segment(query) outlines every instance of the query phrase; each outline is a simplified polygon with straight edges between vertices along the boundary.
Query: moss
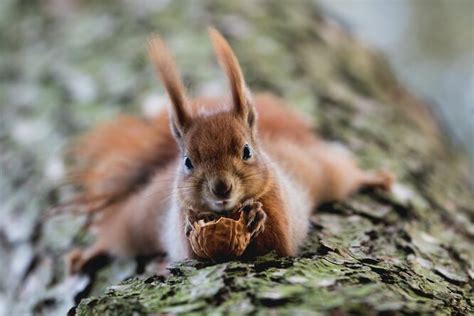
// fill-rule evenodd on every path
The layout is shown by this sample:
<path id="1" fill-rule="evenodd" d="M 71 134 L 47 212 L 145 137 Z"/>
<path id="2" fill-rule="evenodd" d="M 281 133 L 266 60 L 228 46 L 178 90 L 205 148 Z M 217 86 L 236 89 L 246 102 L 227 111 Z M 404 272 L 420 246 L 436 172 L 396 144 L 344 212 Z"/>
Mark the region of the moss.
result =
<path id="1" fill-rule="evenodd" d="M 463 158 L 449 149 L 424 105 L 409 93 L 397 82 L 383 58 L 361 44 L 345 31 L 334 25 L 311 0 L 296 1 L 290 5 L 283 1 L 229 1 L 207 0 L 198 2 L 173 1 L 159 9 L 146 11 L 110 2 L 84 2 L 76 8 L 72 20 L 57 18 L 41 9 L 23 10 L 11 0 L 2 5 L 0 25 L 9 25 L 2 34 L 0 68 L 10 90 L 0 87 L 0 100 L 15 107 L 0 107 L 0 149 L 5 158 L 15 154 L 19 159 L 0 160 L 0 166 L 8 172 L 0 180 L 13 197 L 5 204 L 9 210 L 6 217 L 24 216 L 16 232 L 22 237 L 14 243 L 8 240 L 0 245 L 0 254 L 8 254 L 0 288 L 11 288 L 7 295 L 24 304 L 7 308 L 13 314 L 44 311 L 60 313 L 85 296 L 76 309 L 77 315 L 178 314 L 262 314 L 303 315 L 349 313 L 368 315 L 380 313 L 468 314 L 473 312 L 472 284 L 474 255 L 472 244 L 474 237 L 474 195 L 468 185 Z M 191 94 L 223 87 L 221 74 L 211 56 L 211 47 L 204 31 L 210 23 L 224 32 L 237 52 L 251 87 L 256 91 L 265 89 L 286 97 L 290 103 L 314 118 L 323 137 L 345 143 L 365 168 L 384 167 L 394 171 L 399 181 L 393 195 L 375 191 L 360 193 L 344 203 L 323 205 L 313 217 L 311 234 L 297 258 L 279 258 L 269 255 L 250 262 L 231 262 L 215 265 L 194 261 L 178 262 L 167 277 L 136 276 L 134 261 L 116 262 L 100 271 L 93 280 L 72 280 L 63 277 L 62 254 L 70 248 L 73 240 L 86 240 L 70 220 L 54 220 L 41 227 L 38 217 L 42 210 L 69 191 L 55 189 L 56 183 L 45 179 L 46 162 L 58 155 L 60 144 L 66 144 L 72 135 L 122 111 L 139 112 L 139 104 L 150 94 L 160 90 L 145 57 L 144 42 L 150 33 L 159 32 L 167 39 L 176 55 Z M 10 133 L 12 125 L 39 121 L 48 136 L 26 144 Z M 18 262 L 28 268 L 11 283 L 10 271 L 17 271 Z M 28 262 L 19 261 L 21 249 L 28 249 Z M 12 247 L 19 242 L 26 247 Z"/>

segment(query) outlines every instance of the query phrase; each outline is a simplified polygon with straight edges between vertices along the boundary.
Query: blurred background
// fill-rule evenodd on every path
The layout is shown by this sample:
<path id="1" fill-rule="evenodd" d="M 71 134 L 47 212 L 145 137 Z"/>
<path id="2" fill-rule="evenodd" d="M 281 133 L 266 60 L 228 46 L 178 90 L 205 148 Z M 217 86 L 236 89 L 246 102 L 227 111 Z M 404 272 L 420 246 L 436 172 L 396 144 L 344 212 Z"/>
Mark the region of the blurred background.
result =
<path id="1" fill-rule="evenodd" d="M 318 0 L 331 15 L 338 19 L 360 38 L 364 39 L 385 53 L 394 70 L 402 82 L 431 105 L 454 144 L 468 151 L 471 163 L 471 171 L 474 167 L 474 0 L 389 0 L 385 1 L 371 0 Z"/>
<path id="2" fill-rule="evenodd" d="M 38 296 L 45 297 L 53 292 L 62 294 L 64 311 L 71 307 L 74 294 L 85 284 L 80 280 L 66 284 L 57 282 L 62 272 L 48 257 L 38 257 L 37 246 L 45 253 L 62 253 L 75 242 L 63 236 L 77 230 L 81 223 L 74 219 L 62 220 L 61 225 L 50 222 L 57 229 L 48 229 L 38 246 L 38 214 L 57 201 L 59 192 L 54 189 L 62 182 L 65 171 L 63 151 L 75 135 L 121 112 L 153 114 L 157 105 L 166 99 L 145 57 L 145 42 L 151 32 L 160 31 L 167 34 L 166 39 L 176 56 L 189 90 L 196 94 L 221 94 L 224 78 L 214 62 L 205 26 L 216 23 L 212 15 L 220 10 L 239 10 L 239 6 L 252 14 L 253 22 L 265 21 L 263 12 L 250 1 L 234 4 L 224 1 L 216 8 L 208 5 L 207 1 L 136 0 L 106 1 L 80 0 L 1 0 L 0 5 L 0 280 L 0 315 L 6 314 L 8 303 L 19 296 L 24 299 L 24 306 L 37 306 Z M 430 104 L 456 149 L 468 152 L 474 167 L 474 1 L 468 0 L 321 0 L 313 2 L 320 5 L 339 23 L 364 41 L 384 52 L 402 83 Z M 264 64 L 242 58 L 243 68 L 252 68 L 254 73 L 274 74 L 272 82 L 263 83 L 248 75 L 249 85 L 258 89 L 269 89 L 286 97 L 299 107 L 307 109 L 311 92 L 299 87 L 276 34 L 254 34 L 252 27 L 238 13 L 228 15 L 218 22 L 243 43 L 236 49 L 238 54 L 246 49 L 253 51 L 242 56 L 264 56 Z M 296 18 L 291 21 L 277 21 L 282 29 L 296 27 L 300 21 Z M 36 278 L 26 278 L 34 270 Z M 48 287 L 47 292 L 37 290 Z"/>

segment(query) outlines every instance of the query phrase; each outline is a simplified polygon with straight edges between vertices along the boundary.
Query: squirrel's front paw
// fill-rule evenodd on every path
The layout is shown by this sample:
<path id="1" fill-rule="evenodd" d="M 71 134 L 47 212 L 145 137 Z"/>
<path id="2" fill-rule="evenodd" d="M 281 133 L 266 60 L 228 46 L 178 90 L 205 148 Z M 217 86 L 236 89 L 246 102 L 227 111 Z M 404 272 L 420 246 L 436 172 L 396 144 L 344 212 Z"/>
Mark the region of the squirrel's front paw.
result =
<path id="1" fill-rule="evenodd" d="M 185 219 L 185 226 L 184 224 L 185 233 L 186 237 L 189 237 L 191 233 L 194 228 L 194 223 L 199 221 L 202 220 L 205 222 L 214 221 L 217 217 L 217 215 L 211 212 L 197 212 L 193 210 L 189 209 L 187 212 Z"/>
<path id="2" fill-rule="evenodd" d="M 266 221 L 267 217 L 266 213 L 262 210 L 262 203 L 258 202 L 254 202 L 253 200 L 247 200 L 243 205 L 241 209 L 243 213 L 247 220 L 247 228 L 252 238 L 256 237 L 259 234 L 264 231 Z"/>

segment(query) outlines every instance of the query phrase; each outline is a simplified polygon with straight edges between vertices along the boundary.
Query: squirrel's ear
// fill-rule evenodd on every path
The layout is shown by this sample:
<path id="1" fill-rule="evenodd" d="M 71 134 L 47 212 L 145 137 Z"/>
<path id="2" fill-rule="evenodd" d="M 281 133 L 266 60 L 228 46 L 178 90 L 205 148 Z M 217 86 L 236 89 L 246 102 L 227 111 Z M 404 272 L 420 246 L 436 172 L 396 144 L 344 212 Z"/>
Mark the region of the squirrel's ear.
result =
<path id="1" fill-rule="evenodd" d="M 148 41 L 148 51 L 150 58 L 166 89 L 171 102 L 171 109 L 170 113 L 171 117 L 172 130 L 177 138 L 181 138 L 191 124 L 191 116 L 188 110 L 188 103 L 185 94 L 185 90 L 175 65 L 174 59 L 168 48 L 160 37 L 155 35 Z"/>
<path id="2" fill-rule="evenodd" d="M 238 115 L 248 122 L 249 126 L 253 128 L 256 118 L 256 113 L 252 103 L 250 93 L 247 88 L 245 82 L 239 63 L 229 44 L 219 32 L 210 26 L 209 33 L 211 39 L 220 65 L 223 69 L 229 81 L 235 110 Z"/>

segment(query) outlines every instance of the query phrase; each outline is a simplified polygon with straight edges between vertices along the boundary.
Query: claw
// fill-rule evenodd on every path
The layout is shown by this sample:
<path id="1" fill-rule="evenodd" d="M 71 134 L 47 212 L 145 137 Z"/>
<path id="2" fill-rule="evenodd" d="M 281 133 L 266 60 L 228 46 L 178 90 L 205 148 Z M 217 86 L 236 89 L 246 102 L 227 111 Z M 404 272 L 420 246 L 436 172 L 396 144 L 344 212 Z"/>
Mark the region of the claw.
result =
<path id="1" fill-rule="evenodd" d="M 253 208 L 254 204 L 253 199 L 249 199 L 244 202 L 243 203 L 241 208 L 243 212 L 247 213 L 251 211 Z"/>
<path id="2" fill-rule="evenodd" d="M 252 216 L 252 217 L 248 219 L 247 226 L 247 227 L 250 231 L 254 230 L 251 228 L 253 227 L 253 223 L 255 219 L 255 216 Z"/>
<path id="3" fill-rule="evenodd" d="M 248 231 L 252 234 L 252 239 L 254 237 L 263 231 L 267 215 L 262 209 L 262 203 L 258 202 L 254 202 L 251 198 L 242 204 L 241 208 L 242 212 L 244 212 L 247 217 L 247 226 Z"/>
<path id="4" fill-rule="evenodd" d="M 215 213 L 209 212 L 198 212 L 194 210 L 190 209 L 189 208 L 186 212 L 184 230 L 186 237 L 189 237 L 194 228 L 195 223 L 196 223 L 202 220 L 204 222 L 209 222 L 214 220 L 218 217 Z"/>
<path id="5" fill-rule="evenodd" d="M 188 237 L 189 237 L 193 229 L 193 227 L 191 223 L 187 221 L 185 225 L 185 236 Z"/>

